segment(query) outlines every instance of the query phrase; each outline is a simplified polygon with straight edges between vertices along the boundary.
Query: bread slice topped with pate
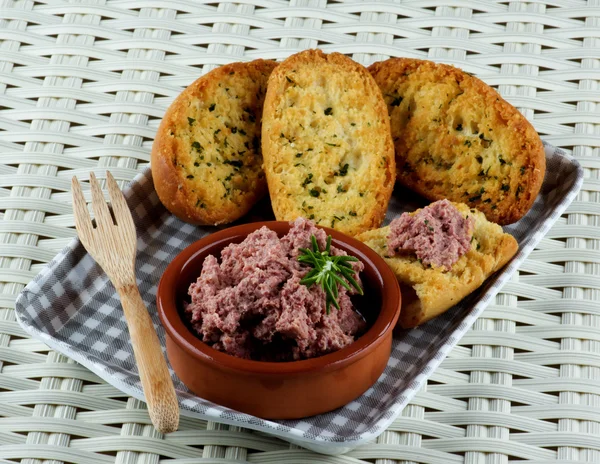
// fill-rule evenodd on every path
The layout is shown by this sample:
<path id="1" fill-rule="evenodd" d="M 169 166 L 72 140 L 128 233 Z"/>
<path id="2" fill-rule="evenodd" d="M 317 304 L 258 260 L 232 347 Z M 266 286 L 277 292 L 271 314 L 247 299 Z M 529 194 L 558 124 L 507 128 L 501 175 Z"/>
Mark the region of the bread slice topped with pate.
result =
<path id="1" fill-rule="evenodd" d="M 462 203 L 453 203 L 447 200 L 440 200 L 412 213 L 405 213 L 393 220 L 389 226 L 363 233 L 357 237 L 381 255 L 394 272 L 401 286 L 402 296 L 402 308 L 399 320 L 400 327 L 410 328 L 420 325 L 452 307 L 483 284 L 486 279 L 505 265 L 517 252 L 518 244 L 514 237 L 504 232 L 500 226 L 487 220 L 483 213 Z"/>
<path id="2" fill-rule="evenodd" d="M 319 50 L 308 50 L 291 56 L 280 64 L 269 79 L 263 114 L 262 145 L 265 172 L 274 213 L 277 219 L 290 221 L 303 216 L 320 225 L 330 227 L 351 235 L 379 227 L 384 218 L 395 181 L 395 162 L 387 109 L 380 90 L 366 68 L 340 53 L 325 54 Z"/>
<path id="3" fill-rule="evenodd" d="M 391 120 L 391 129 L 394 142 L 399 182 L 431 200 L 447 198 L 456 202 L 462 202 L 483 212 L 489 220 L 501 224 L 508 224 L 518 221 L 531 207 L 541 187 L 545 172 L 545 156 L 542 142 L 531 124 L 493 89 L 480 80 L 454 67 L 429 61 L 403 58 L 393 58 L 371 65 L 369 69 L 384 94 Z"/>
<path id="4" fill-rule="evenodd" d="M 168 109 L 158 130 L 152 149 L 151 164 L 153 179 L 158 196 L 166 208 L 184 221 L 196 224 L 213 225 L 229 223 L 246 214 L 255 203 L 266 194 L 267 187 L 262 165 L 263 161 L 260 148 L 261 118 L 268 77 L 276 66 L 274 61 L 257 60 L 247 63 L 234 63 L 217 68 L 198 79 L 182 92 Z"/>

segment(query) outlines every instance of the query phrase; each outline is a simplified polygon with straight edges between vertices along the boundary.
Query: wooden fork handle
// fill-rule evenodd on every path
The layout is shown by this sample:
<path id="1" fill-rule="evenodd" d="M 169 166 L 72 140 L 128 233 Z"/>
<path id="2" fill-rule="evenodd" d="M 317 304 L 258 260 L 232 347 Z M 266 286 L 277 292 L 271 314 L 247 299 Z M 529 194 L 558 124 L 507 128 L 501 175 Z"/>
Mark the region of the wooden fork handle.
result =
<path id="1" fill-rule="evenodd" d="M 157 430 L 163 433 L 167 433 L 177 430 L 179 421 L 179 409 L 174 387 L 162 352 L 160 343 L 146 306 L 141 297 L 136 284 L 129 284 L 117 288 L 125 314 L 141 381 L 152 422 Z"/>

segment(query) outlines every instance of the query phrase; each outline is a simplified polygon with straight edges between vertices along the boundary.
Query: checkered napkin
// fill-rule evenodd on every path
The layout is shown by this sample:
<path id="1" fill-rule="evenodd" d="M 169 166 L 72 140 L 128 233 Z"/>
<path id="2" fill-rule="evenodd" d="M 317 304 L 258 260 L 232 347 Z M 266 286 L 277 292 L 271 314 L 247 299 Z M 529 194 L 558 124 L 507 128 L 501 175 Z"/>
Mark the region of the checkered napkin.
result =
<path id="1" fill-rule="evenodd" d="M 194 396 L 171 371 L 182 410 L 211 420 L 243 426 L 267 432 L 324 452 L 347 450 L 375 437 L 388 426 L 489 303 L 505 282 L 575 197 L 583 181 L 583 172 L 578 163 L 556 148 L 546 146 L 547 172 L 541 194 L 529 214 L 518 223 L 504 228 L 516 237 L 520 245 L 519 253 L 505 269 L 488 280 L 485 286 L 445 314 L 416 329 L 400 332 L 395 337 L 391 356 L 384 372 L 374 386 L 353 402 L 333 412 L 298 420 L 267 421 L 231 410 Z M 78 241 L 74 241 L 55 257 L 18 297 L 16 308 L 18 320 L 25 330 L 51 347 L 82 363 L 114 386 L 131 395 L 143 399 L 143 394 L 123 313 L 115 290 L 104 273 Z M 157 314 L 155 300 L 158 282 L 165 268 L 175 255 L 188 245 L 215 230 L 211 227 L 196 227 L 180 221 L 162 207 L 153 188 L 151 173 L 147 170 L 135 179 L 125 193 L 138 230 L 138 250 L 136 272 L 139 287 L 164 347 L 164 333 Z M 386 223 L 404 211 L 411 211 L 425 204 L 408 191 L 396 191 L 391 201 Z M 249 220 L 257 220 L 261 217 L 251 215 Z"/>

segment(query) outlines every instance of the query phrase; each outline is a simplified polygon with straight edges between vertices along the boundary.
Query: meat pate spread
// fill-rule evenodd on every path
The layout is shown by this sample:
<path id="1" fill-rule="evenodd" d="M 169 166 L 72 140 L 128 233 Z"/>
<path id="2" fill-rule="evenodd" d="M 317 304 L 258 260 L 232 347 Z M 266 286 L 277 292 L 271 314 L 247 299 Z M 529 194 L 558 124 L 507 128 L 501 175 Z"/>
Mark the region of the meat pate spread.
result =
<path id="1" fill-rule="evenodd" d="M 388 252 L 391 256 L 398 254 L 413 253 L 425 266 L 443 267 L 448 271 L 457 260 L 469 250 L 474 222 L 472 218 L 464 218 L 455 206 L 449 200 L 439 200 L 413 214 L 404 213 L 391 222 L 388 238 Z"/>
<path id="2" fill-rule="evenodd" d="M 292 361 L 320 356 L 347 346 L 365 329 L 366 324 L 351 302 L 350 295 L 355 292 L 338 285 L 338 301 L 340 308 L 327 311 L 325 291 L 318 285 L 306 286 L 299 281 L 313 268 L 297 261 L 301 248 L 310 248 L 311 234 L 315 236 L 320 249 L 325 249 L 327 234 L 309 221 L 301 218 L 294 222 L 288 234 L 280 239 L 274 231 L 264 227 L 248 235 L 242 243 L 229 245 L 222 250 L 220 262 L 213 254 L 206 257 L 200 276 L 189 288 L 191 303 L 185 305 L 185 313 L 193 329 L 202 341 L 216 349 L 241 358 L 271 361 Z M 331 246 L 331 256 L 346 255 L 344 251 Z M 351 263 L 357 273 L 363 270 L 364 265 L 360 261 Z"/>

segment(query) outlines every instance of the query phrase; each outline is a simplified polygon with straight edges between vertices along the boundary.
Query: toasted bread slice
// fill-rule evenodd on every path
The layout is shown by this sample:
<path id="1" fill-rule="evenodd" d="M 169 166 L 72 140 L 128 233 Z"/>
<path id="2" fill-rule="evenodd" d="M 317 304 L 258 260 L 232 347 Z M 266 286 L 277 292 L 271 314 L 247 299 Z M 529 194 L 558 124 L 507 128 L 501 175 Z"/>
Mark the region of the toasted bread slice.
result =
<path id="1" fill-rule="evenodd" d="M 387 110 L 380 91 L 372 77 L 364 67 L 339 53 L 325 54 L 318 50 L 308 50 L 292 56 L 281 63 L 269 79 L 263 115 L 262 144 L 265 170 L 274 213 L 277 219 L 289 221 L 302 216 L 313 220 L 317 223 L 353 235 L 379 226 L 383 220 L 394 184 L 395 164 Z"/>
<path id="2" fill-rule="evenodd" d="M 387 247 L 387 239 L 389 232 L 389 226 L 363 233 L 357 237 L 381 255 L 394 272 L 401 286 L 402 294 L 402 308 L 399 320 L 400 327 L 409 328 L 417 326 L 446 311 L 479 287 L 492 274 L 504 266 L 518 250 L 518 243 L 511 235 L 503 232 L 500 226 L 488 221 L 484 214 L 461 203 L 453 203 L 465 218 L 474 217 L 473 237 L 470 250 L 457 261 L 447 273 L 441 268 L 426 267 L 413 255 L 397 255 L 389 257 Z"/>
<path id="3" fill-rule="evenodd" d="M 499 224 L 509 224 L 517 221 L 530 209 L 540 189 L 545 173 L 545 155 L 541 140 L 529 122 L 493 89 L 480 80 L 452 66 L 414 59 L 395 58 L 373 64 L 369 69 L 383 92 L 390 113 L 392 134 L 394 141 L 399 182 L 431 200 L 446 199 L 466 203 L 484 212 L 488 219 Z"/>
<path id="4" fill-rule="evenodd" d="M 260 146 L 261 118 L 267 80 L 276 63 L 271 61 L 258 60 L 248 63 L 234 63 L 220 67 L 199 78 L 181 93 L 168 109 L 159 127 L 152 149 L 151 166 L 155 187 L 161 201 L 165 207 L 184 221 L 197 224 L 214 225 L 232 222 L 247 213 L 250 209 L 266 192 L 266 180 L 264 176 Z"/>

